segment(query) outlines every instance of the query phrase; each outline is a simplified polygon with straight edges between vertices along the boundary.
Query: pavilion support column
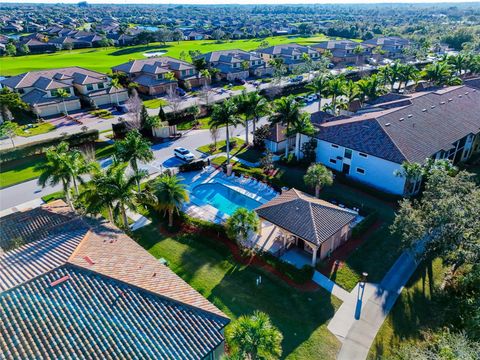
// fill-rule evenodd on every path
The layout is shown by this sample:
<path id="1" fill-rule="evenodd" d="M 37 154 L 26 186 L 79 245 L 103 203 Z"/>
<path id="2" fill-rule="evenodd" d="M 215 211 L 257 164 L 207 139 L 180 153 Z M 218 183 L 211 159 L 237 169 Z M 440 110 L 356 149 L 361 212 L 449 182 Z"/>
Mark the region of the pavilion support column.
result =
<path id="1" fill-rule="evenodd" d="M 316 263 L 317 250 L 319 250 L 315 247 L 313 248 L 312 259 L 312 267 L 315 267 Z"/>

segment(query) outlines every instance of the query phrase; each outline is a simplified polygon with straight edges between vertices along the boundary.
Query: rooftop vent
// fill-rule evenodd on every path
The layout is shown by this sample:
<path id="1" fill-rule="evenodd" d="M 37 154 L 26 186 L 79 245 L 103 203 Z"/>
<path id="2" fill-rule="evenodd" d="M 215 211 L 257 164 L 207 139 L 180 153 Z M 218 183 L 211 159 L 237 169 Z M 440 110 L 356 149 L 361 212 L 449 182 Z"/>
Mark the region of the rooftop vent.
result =
<path id="1" fill-rule="evenodd" d="M 413 115 L 412 114 L 408 114 L 408 118 L 411 118 Z"/>
<path id="2" fill-rule="evenodd" d="M 435 107 L 435 105 L 431 105 L 431 109 L 434 109 Z"/>
<path id="3" fill-rule="evenodd" d="M 398 120 L 400 121 L 404 121 L 404 118 L 403 117 Z"/>
<path id="4" fill-rule="evenodd" d="M 442 105 L 445 104 L 445 101 L 443 101 L 439 103 Z"/>
<path id="5" fill-rule="evenodd" d="M 449 102 L 453 101 L 453 99 L 451 98 L 449 98 L 448 101 Z"/>
<path id="6" fill-rule="evenodd" d="M 466 93 L 465 91 L 465 95 L 468 95 L 469 94 L 468 90 Z"/>
<path id="7" fill-rule="evenodd" d="M 83 258 L 89 265 L 93 265 L 96 263 L 88 256 L 84 256 Z"/>
<path id="8" fill-rule="evenodd" d="M 457 96 L 460 98 L 462 98 L 462 95 L 460 94 Z"/>
<path id="9" fill-rule="evenodd" d="M 425 108 L 421 110 L 423 111 L 421 112 L 426 112 L 428 110 Z"/>
<path id="10" fill-rule="evenodd" d="M 386 125 L 387 127 L 391 125 L 391 123 L 385 123 L 385 127 Z"/>
<path id="11" fill-rule="evenodd" d="M 70 279 L 70 276 L 68 275 L 66 275 L 56 280 L 51 283 L 50 282 L 50 287 L 54 287 Z"/>

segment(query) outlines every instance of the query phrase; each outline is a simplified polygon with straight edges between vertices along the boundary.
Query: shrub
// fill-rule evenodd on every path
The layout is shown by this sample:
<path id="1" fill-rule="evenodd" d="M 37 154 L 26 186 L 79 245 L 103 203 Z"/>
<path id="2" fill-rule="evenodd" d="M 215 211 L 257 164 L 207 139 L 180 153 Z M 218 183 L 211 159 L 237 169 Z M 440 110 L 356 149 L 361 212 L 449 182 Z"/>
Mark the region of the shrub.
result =
<path id="1" fill-rule="evenodd" d="M 205 165 L 205 161 L 203 160 L 199 160 L 188 163 L 187 163 L 180 165 L 179 170 L 181 172 L 185 172 L 201 170 Z"/>
<path id="2" fill-rule="evenodd" d="M 298 164 L 298 161 L 294 153 L 289 153 L 287 157 L 283 156 L 282 155 L 279 162 L 285 165 L 294 166 Z"/>
<path id="3" fill-rule="evenodd" d="M 374 210 L 352 229 L 351 236 L 353 238 L 357 237 L 363 234 L 377 221 L 378 217 L 378 211 Z"/>
<path id="4" fill-rule="evenodd" d="M 72 134 L 63 134 L 58 137 L 43 140 L 3 150 L 0 151 L 0 163 L 8 162 L 9 161 L 26 157 L 33 155 L 39 155 L 45 153 L 48 148 L 64 141 L 68 142 L 71 147 L 81 145 L 87 143 L 92 143 L 99 138 L 99 131 L 94 129 L 83 132 Z"/>

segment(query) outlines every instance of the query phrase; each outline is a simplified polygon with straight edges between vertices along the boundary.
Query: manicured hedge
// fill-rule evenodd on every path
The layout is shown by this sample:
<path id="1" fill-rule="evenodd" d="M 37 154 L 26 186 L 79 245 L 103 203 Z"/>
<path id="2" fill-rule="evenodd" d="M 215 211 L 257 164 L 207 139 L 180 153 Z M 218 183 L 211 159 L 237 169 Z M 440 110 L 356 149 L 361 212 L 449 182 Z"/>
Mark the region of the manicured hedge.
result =
<path id="1" fill-rule="evenodd" d="M 189 163 L 185 163 L 179 166 L 179 170 L 180 172 L 184 172 L 195 171 L 203 169 L 205 166 L 205 161 L 203 160 L 198 160 Z"/>
<path id="2" fill-rule="evenodd" d="M 37 155 L 45 153 L 48 148 L 56 145 L 63 141 L 68 142 L 72 146 L 76 146 L 87 143 L 96 141 L 99 137 L 99 130 L 89 130 L 84 132 L 66 135 L 18 146 L 14 148 L 5 149 L 0 151 L 0 163 L 6 162 L 21 158 L 27 157 L 33 155 Z"/>
<path id="3" fill-rule="evenodd" d="M 351 237 L 354 238 L 359 236 L 363 234 L 368 230 L 370 229 L 373 224 L 377 221 L 378 217 L 378 211 L 374 210 L 352 229 Z"/>

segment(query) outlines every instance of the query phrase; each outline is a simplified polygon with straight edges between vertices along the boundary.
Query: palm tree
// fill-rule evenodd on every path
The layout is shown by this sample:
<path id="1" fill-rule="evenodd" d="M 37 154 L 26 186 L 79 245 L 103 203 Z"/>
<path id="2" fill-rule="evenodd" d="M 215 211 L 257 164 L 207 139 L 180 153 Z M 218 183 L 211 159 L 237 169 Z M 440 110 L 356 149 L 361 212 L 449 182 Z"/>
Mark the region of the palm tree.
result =
<path id="1" fill-rule="evenodd" d="M 140 182 L 140 171 L 138 167 L 138 161 L 147 162 L 152 161 L 154 158 L 153 153 L 150 147 L 151 143 L 145 139 L 143 137 L 137 129 L 128 132 L 124 139 L 115 143 L 115 149 L 118 159 L 125 162 L 129 162 L 137 178 L 138 193 L 141 191 Z"/>
<path id="2" fill-rule="evenodd" d="M 356 64 L 358 67 L 360 60 L 360 56 L 364 51 L 363 47 L 359 45 L 353 49 L 353 52 L 356 56 Z"/>
<path id="3" fill-rule="evenodd" d="M 422 73 L 422 77 L 426 80 L 436 85 L 442 86 L 448 84 L 452 78 L 452 73 L 450 65 L 445 62 L 435 62 L 435 63 L 427 65 L 424 69 Z"/>
<path id="4" fill-rule="evenodd" d="M 449 56 L 447 59 L 448 64 L 452 65 L 456 72 L 456 76 L 461 76 L 463 71 L 467 69 L 468 67 L 469 60 L 467 56 L 462 53 L 457 54 L 459 55 L 453 56 Z"/>
<path id="5" fill-rule="evenodd" d="M 253 134 L 255 134 L 257 122 L 264 116 L 268 115 L 270 111 L 270 106 L 266 98 L 260 95 L 258 91 L 248 93 L 247 101 L 248 105 L 246 105 L 251 113 L 253 122 L 252 121 L 252 126 Z"/>
<path id="6" fill-rule="evenodd" d="M 209 70 L 207 69 L 203 69 L 199 71 L 200 76 L 204 79 L 204 84 L 202 85 L 207 85 L 209 79 L 211 79 L 211 74 Z"/>
<path id="7" fill-rule="evenodd" d="M 290 135 L 290 127 L 298 121 L 300 117 L 300 113 L 301 105 L 295 99 L 293 95 L 285 97 L 275 100 L 274 105 L 274 114 L 270 118 L 270 120 L 273 124 L 278 123 L 283 124 L 286 128 L 285 132 L 287 139 L 287 145 L 285 151 L 285 157 L 288 157 L 289 148 L 288 139 Z"/>
<path id="8" fill-rule="evenodd" d="M 322 110 L 321 109 L 321 105 L 322 95 L 325 94 L 328 88 L 328 84 L 331 76 L 322 74 L 319 76 L 314 78 L 306 87 L 317 95 L 319 103 L 318 104 L 318 111 Z"/>
<path id="9" fill-rule="evenodd" d="M 281 344 L 283 337 L 281 333 L 271 322 L 268 315 L 262 312 L 256 311 L 250 316 L 242 315 L 228 326 L 225 333 L 228 346 L 232 354 L 237 356 L 241 359 L 255 360 L 266 359 L 275 359 L 280 358 L 282 351 Z"/>
<path id="10" fill-rule="evenodd" d="M 419 76 L 419 72 L 417 68 L 414 65 L 410 64 L 405 64 L 401 66 L 399 74 L 399 84 L 398 89 L 400 90 L 402 86 L 403 83 L 406 89 L 407 85 L 408 87 L 408 82 L 412 80 L 416 82 Z"/>
<path id="11" fill-rule="evenodd" d="M 65 101 L 66 98 L 70 97 L 70 93 L 68 92 L 64 89 L 61 88 L 57 90 L 57 97 L 61 98 L 64 106 L 65 113 L 68 117 L 68 112 Z"/>
<path id="12" fill-rule="evenodd" d="M 74 209 L 69 190 L 72 179 L 71 169 L 70 167 L 68 154 L 68 143 L 62 142 L 56 147 L 52 147 L 47 150 L 45 154 L 46 161 L 39 166 L 40 174 L 38 182 L 43 188 L 48 184 L 55 187 L 57 184 L 62 183 L 63 189 L 68 203 L 71 208 Z"/>
<path id="13" fill-rule="evenodd" d="M 321 188 L 327 185 L 331 185 L 333 182 L 333 175 L 331 171 L 327 169 L 323 164 L 316 163 L 309 166 L 305 175 L 304 176 L 304 180 L 307 185 L 315 188 L 315 195 L 318 199 L 320 192 Z"/>
<path id="14" fill-rule="evenodd" d="M 363 105 L 367 98 L 370 100 L 374 100 L 383 93 L 384 89 L 382 82 L 377 74 L 375 74 L 369 77 L 361 79 L 356 83 L 359 93 L 359 99 L 362 104 Z"/>
<path id="15" fill-rule="evenodd" d="M 359 90 L 357 84 L 351 80 L 350 80 L 346 82 L 345 90 L 345 94 L 347 102 L 347 107 L 352 103 L 359 98 Z"/>
<path id="16" fill-rule="evenodd" d="M 118 78 L 112 78 L 111 82 L 111 86 L 117 90 L 121 89 L 122 87 Z M 118 106 L 119 104 L 118 91 L 115 91 L 116 98 L 116 102 Z"/>
<path id="17" fill-rule="evenodd" d="M 328 83 L 327 93 L 332 97 L 332 105 L 333 113 L 336 114 L 337 112 L 337 101 L 339 97 L 345 95 L 345 87 L 346 81 L 344 77 L 338 76 L 334 78 L 329 80 Z"/>
<path id="18" fill-rule="evenodd" d="M 239 208 L 226 220 L 226 228 L 228 236 L 232 239 L 234 239 L 238 242 L 240 246 L 245 246 L 248 239 L 250 233 L 258 231 L 260 223 L 260 221 L 255 211 L 250 211 L 244 208 Z"/>
<path id="19" fill-rule="evenodd" d="M 79 194 L 79 190 L 78 183 L 83 184 L 83 180 L 81 176 L 88 173 L 92 168 L 93 164 L 86 161 L 85 157 L 80 151 L 76 149 L 72 150 L 68 150 L 68 144 L 67 146 L 67 154 L 66 152 L 67 160 L 67 165 L 69 169 L 74 187 L 76 196 L 80 195 Z"/>
<path id="20" fill-rule="evenodd" d="M 300 157 L 300 142 L 301 134 L 309 135 L 313 134 L 315 130 L 311 122 L 310 117 L 311 117 L 309 113 L 301 113 L 298 121 L 293 124 L 292 131 L 296 134 L 295 145 L 295 155 L 298 160 Z"/>
<path id="21" fill-rule="evenodd" d="M 181 183 L 181 179 L 174 175 L 165 174 L 159 177 L 153 184 L 151 190 L 154 195 L 155 195 L 156 199 L 154 206 L 157 210 L 167 212 L 169 217 L 168 226 L 173 226 L 173 215 L 175 211 L 178 213 L 184 203 L 189 201 L 188 191 L 186 190 L 185 185 Z"/>
<path id="22" fill-rule="evenodd" d="M 235 127 L 243 121 L 238 115 L 238 108 L 233 99 L 226 99 L 223 103 L 214 105 L 213 110 L 209 124 L 210 128 L 219 128 L 222 126 L 226 126 L 226 141 L 227 163 L 228 165 L 230 162 L 230 125 Z"/>

